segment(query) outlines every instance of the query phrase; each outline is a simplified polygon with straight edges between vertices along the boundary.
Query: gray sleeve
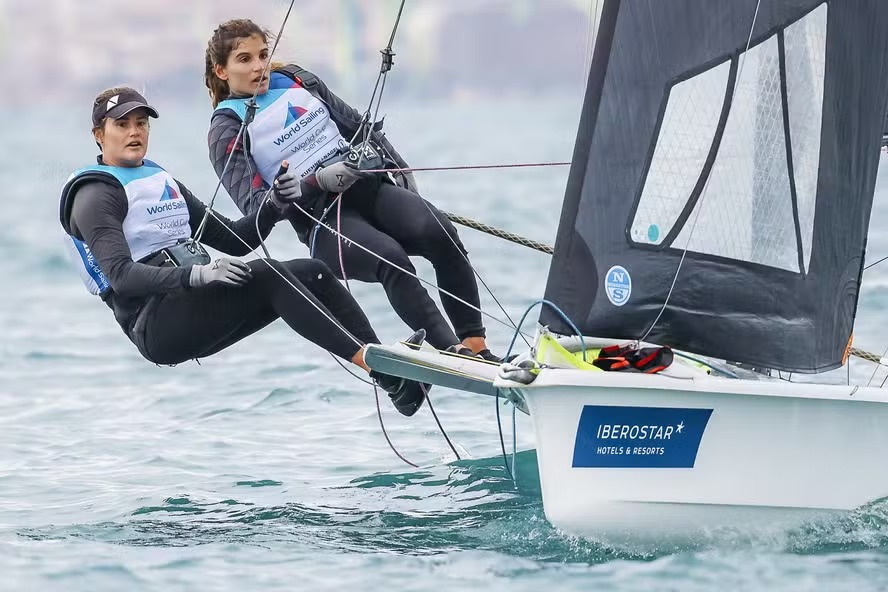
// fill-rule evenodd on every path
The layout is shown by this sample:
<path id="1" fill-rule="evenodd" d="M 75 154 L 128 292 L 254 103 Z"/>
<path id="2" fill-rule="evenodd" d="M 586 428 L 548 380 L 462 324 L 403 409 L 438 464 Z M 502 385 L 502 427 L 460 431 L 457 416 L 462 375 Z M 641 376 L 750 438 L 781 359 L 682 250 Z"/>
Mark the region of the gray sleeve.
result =
<path id="1" fill-rule="evenodd" d="M 223 186 L 242 213 L 247 214 L 257 211 L 269 187 L 263 180 L 251 155 L 244 151 L 244 138 L 237 138 L 241 127 L 241 122 L 235 114 L 224 111 L 213 114 L 208 135 L 209 156 L 217 177 L 221 178 Z M 224 167 L 231 157 L 227 168 Z"/>
<path id="2" fill-rule="evenodd" d="M 72 233 L 78 238 L 86 242 L 115 293 L 125 297 L 143 297 L 187 289 L 191 266 L 180 268 L 150 266 L 134 262 L 121 225 L 127 213 L 127 199 L 122 189 L 109 183 L 97 181 L 82 184 L 76 191 L 70 218 Z"/>

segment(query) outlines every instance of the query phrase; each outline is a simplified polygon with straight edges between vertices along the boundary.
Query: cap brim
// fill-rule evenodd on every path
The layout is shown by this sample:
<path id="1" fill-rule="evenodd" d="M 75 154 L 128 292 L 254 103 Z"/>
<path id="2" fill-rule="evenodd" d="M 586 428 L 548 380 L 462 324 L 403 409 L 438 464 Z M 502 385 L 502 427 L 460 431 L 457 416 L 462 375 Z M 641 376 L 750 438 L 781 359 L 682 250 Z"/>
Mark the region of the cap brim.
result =
<path id="1" fill-rule="evenodd" d="M 113 119 L 120 119 L 136 109 L 142 108 L 146 110 L 149 116 L 156 118 L 160 117 L 157 110 L 147 104 L 137 101 L 132 101 L 126 103 L 120 104 L 108 111 L 104 116 Z"/>

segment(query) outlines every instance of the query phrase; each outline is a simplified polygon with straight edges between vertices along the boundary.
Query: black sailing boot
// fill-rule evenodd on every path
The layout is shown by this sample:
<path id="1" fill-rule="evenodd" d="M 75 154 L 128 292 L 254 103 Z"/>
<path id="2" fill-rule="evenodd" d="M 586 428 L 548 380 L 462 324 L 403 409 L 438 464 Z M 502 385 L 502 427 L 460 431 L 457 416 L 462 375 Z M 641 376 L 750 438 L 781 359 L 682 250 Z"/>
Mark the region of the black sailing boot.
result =
<path id="1" fill-rule="evenodd" d="M 394 406 L 401 414 L 409 417 L 417 412 L 425 399 L 425 394 L 432 386 L 416 381 L 372 371 L 369 375 L 377 384 L 387 392 Z M 411 345 L 421 345 L 424 340 L 426 334 L 424 329 L 419 329 L 404 342 Z"/>

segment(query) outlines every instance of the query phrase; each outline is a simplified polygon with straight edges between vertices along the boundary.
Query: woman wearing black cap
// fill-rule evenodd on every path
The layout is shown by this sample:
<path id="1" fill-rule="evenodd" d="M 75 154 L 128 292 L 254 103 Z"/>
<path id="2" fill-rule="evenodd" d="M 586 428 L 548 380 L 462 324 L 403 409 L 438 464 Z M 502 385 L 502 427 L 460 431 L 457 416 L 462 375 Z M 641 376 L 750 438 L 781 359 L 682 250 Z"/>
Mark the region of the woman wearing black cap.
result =
<path id="1" fill-rule="evenodd" d="M 295 207 L 286 208 L 285 214 L 313 255 L 326 262 L 339 277 L 381 283 L 395 311 L 412 329 L 425 328 L 429 343 L 438 348 L 499 362 L 487 347 L 477 284 L 465 250 L 452 223 L 432 205 L 420 198 L 411 172 L 393 174 L 394 184 L 387 175 L 363 173 L 343 159 L 357 134 L 362 116 L 328 89 L 318 77 L 295 65 L 275 67 L 269 77 L 263 77 L 269 57 L 267 32 L 248 19 L 237 19 L 220 24 L 209 42 L 206 57 L 205 81 L 215 106 L 208 137 L 211 161 L 226 190 L 244 214 L 255 212 L 263 194 L 274 182 L 282 160 L 290 160 L 290 171 L 277 181 L 283 186 L 300 188 L 299 206 L 320 219 L 340 193 L 342 201 L 325 221 L 338 227 L 341 234 L 369 250 L 342 247 L 338 236 L 322 229 Z M 433 264 L 440 287 L 463 301 L 440 295 L 450 326 L 416 276 L 409 256 L 422 256 Z M 364 159 L 374 168 L 408 167 L 376 125 Z M 258 109 L 241 142 L 235 142 L 246 116 L 245 100 L 257 93 Z"/>
<path id="2" fill-rule="evenodd" d="M 60 216 L 85 285 L 110 307 L 123 330 L 145 358 L 158 364 L 175 364 L 219 352 L 281 317 L 292 329 L 323 348 L 368 370 L 363 358 L 364 343 L 379 343 L 362 310 L 322 262 L 310 258 L 283 262 L 272 260 L 244 262 L 226 256 L 212 261 L 195 238 L 207 207 L 162 167 L 144 158 L 148 149 L 149 119 L 159 115 L 133 88 L 119 87 L 103 91 L 93 102 L 92 133 L 102 152 L 94 165 L 75 171 L 62 189 Z M 235 222 L 211 212 L 201 238 L 205 244 L 233 256 L 247 255 L 270 232 L 293 193 L 273 192 L 254 213 Z M 412 416 L 425 398 L 420 384 L 370 372 L 372 377 L 386 390 L 401 413 Z"/>

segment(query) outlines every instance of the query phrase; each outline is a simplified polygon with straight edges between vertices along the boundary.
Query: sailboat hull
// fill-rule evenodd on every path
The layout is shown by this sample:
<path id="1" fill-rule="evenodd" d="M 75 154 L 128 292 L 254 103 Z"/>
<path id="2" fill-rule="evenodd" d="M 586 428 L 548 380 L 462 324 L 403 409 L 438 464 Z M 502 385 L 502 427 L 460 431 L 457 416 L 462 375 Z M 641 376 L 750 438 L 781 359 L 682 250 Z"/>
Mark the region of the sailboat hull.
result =
<path id="1" fill-rule="evenodd" d="M 598 373 L 564 370 L 544 370 L 532 385 L 514 388 L 527 404 L 533 418 L 544 507 L 548 520 L 566 532 L 615 540 L 657 538 L 694 539 L 722 529 L 759 531 L 764 527 L 784 528 L 829 514 L 846 512 L 888 495 L 888 471 L 884 470 L 888 447 L 888 404 L 880 390 L 840 386 L 793 384 L 776 381 L 731 380 L 708 377 L 692 380 L 634 374 Z"/>
<path id="2" fill-rule="evenodd" d="M 365 359 L 376 370 L 485 395 L 499 394 L 532 415 L 544 509 L 549 522 L 567 533 L 614 542 L 686 542 L 728 531 L 758 534 L 774 529 L 780 531 L 834 514 L 847 513 L 888 495 L 888 397 L 882 389 L 852 386 L 794 383 L 768 378 L 719 378 L 681 357 L 659 374 L 578 370 L 555 366 L 559 362 L 552 357 L 529 385 L 504 379 L 493 366 L 476 360 L 395 346 L 371 345 Z M 576 350 L 575 339 L 563 338 L 558 343 Z M 590 348 L 609 344 L 587 338 Z"/>

